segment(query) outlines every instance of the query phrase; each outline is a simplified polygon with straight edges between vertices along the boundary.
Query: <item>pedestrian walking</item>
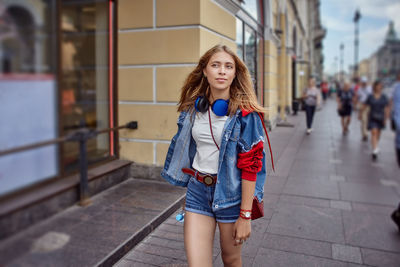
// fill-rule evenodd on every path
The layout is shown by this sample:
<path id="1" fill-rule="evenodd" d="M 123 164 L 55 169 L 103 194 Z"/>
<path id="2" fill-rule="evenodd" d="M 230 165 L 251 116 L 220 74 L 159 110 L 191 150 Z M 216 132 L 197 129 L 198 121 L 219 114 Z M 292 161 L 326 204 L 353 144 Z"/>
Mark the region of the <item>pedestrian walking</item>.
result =
<path id="1" fill-rule="evenodd" d="M 367 126 L 369 109 L 368 107 L 364 109 L 362 108 L 366 101 L 368 97 L 372 92 L 372 90 L 370 86 L 368 86 L 367 79 L 368 78 L 364 76 L 362 77 L 361 78 L 361 83 L 359 88 L 357 92 L 357 102 L 359 113 L 359 117 L 362 137 L 362 141 L 367 141 L 368 139 L 368 133 Z"/>
<path id="2" fill-rule="evenodd" d="M 395 138 L 395 147 L 397 156 L 397 160 L 399 168 L 400 168 L 400 71 L 397 76 L 397 80 L 394 85 L 393 88 L 392 95 L 390 101 L 390 107 L 392 115 L 392 121 L 393 127 L 396 133 Z M 397 209 L 392 213 L 391 217 L 398 227 L 400 233 L 400 202 L 399 205 Z"/>
<path id="3" fill-rule="evenodd" d="M 325 102 L 328 97 L 329 93 L 329 87 L 328 82 L 324 80 L 321 84 L 321 89 L 323 101 Z"/>
<path id="4" fill-rule="evenodd" d="M 241 246 L 251 235 L 251 219 L 256 217 L 261 208 L 264 184 L 266 177 L 263 122 L 258 114 L 265 111 L 257 102 L 249 72 L 244 63 L 226 46 L 217 45 L 206 52 L 201 58 L 197 66 L 188 76 L 182 88 L 178 109 L 180 113 L 178 120 L 178 132 L 172 139 L 163 170 L 161 175 L 172 184 L 187 187 L 184 226 L 184 236 L 185 248 L 189 266 L 212 266 L 213 254 L 213 241 L 217 225 L 220 232 L 221 255 L 225 266 L 241 266 Z"/>
<path id="5" fill-rule="evenodd" d="M 342 131 L 343 135 L 347 135 L 349 131 L 349 126 L 351 119 L 352 110 L 354 99 L 354 92 L 350 89 L 350 85 L 347 81 L 343 84 L 343 88 L 338 91 L 337 97 L 337 101 L 338 105 L 337 107 L 338 113 L 341 118 Z"/>
<path id="6" fill-rule="evenodd" d="M 368 96 L 362 108 L 361 112 L 364 112 L 368 106 L 370 110 L 368 118 L 368 128 L 371 132 L 372 159 L 376 161 L 379 151 L 378 143 L 380 138 L 381 130 L 385 128 L 385 122 L 389 116 L 389 102 L 387 97 L 382 93 L 383 87 L 382 83 L 379 81 L 375 81 L 373 85 L 373 93 Z M 359 113 L 359 119 L 361 119 L 361 113 Z"/>
<path id="7" fill-rule="evenodd" d="M 302 98 L 305 105 L 306 119 L 306 124 L 307 128 L 306 133 L 309 135 L 312 131 L 312 124 L 314 116 L 316 109 L 317 106 L 320 105 L 321 99 L 320 92 L 315 85 L 315 79 L 311 77 L 309 81 L 308 87 L 304 89 Z"/>

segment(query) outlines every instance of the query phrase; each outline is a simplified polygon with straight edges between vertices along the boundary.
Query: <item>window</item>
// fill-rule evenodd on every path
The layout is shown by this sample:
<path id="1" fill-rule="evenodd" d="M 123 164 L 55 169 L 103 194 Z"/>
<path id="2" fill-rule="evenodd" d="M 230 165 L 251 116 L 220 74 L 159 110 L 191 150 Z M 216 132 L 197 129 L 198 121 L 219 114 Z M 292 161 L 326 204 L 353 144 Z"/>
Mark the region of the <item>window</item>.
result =
<path id="1" fill-rule="evenodd" d="M 244 59 L 243 55 L 244 57 L 243 35 L 243 22 L 239 19 L 237 17 L 236 22 L 236 38 L 237 50 L 237 54 L 243 61 Z"/>
<path id="2" fill-rule="evenodd" d="M 246 25 L 245 28 L 245 34 L 244 38 L 245 44 L 245 62 L 248 68 L 253 81 L 254 86 L 256 89 L 256 78 L 257 80 L 256 72 L 257 60 L 256 45 L 256 36 L 255 31 Z"/>
<path id="3" fill-rule="evenodd" d="M 61 127 L 63 135 L 67 135 L 82 127 L 93 129 L 102 129 L 110 127 L 110 94 L 110 79 L 109 72 L 110 68 L 109 25 L 109 0 L 88 0 L 84 1 L 72 0 L 63 0 L 61 6 L 61 70 L 60 93 L 62 98 Z M 110 135 L 103 134 L 89 140 L 87 147 L 89 164 L 107 158 L 112 152 L 110 148 Z M 77 142 L 68 142 L 63 145 L 62 162 L 65 172 L 68 173 L 77 169 L 79 162 L 79 147 Z"/>
<path id="4" fill-rule="evenodd" d="M 25 145 L 46 141 L 57 137 L 58 132 L 57 117 L 56 48 L 54 44 L 56 40 L 56 11 L 55 0 L 37 0 L 34 5 L 27 3 L 29 1 L 18 1 L 18 5 L 14 1 L 0 2 L 0 86 L 1 90 L 0 103 L 0 124 L 7 127 L 0 127 L 0 150 L 6 150 Z M 48 146 L 6 155 L 0 157 L 0 195 L 6 194 L 16 190 L 58 175 L 59 171 L 58 164 L 58 152 L 56 144 Z"/>
<path id="5" fill-rule="evenodd" d="M 113 103 L 113 50 L 112 44 L 114 11 L 113 1 L 105 0 L 21 0 L 17 1 L 0 1 L 0 124 L 8 126 L 0 128 L 0 150 L 6 150 L 25 145 L 35 144 L 71 134 L 79 128 L 102 129 L 113 127 L 114 112 Z M 67 175 L 78 170 L 79 151 L 77 142 L 68 142 L 57 145 L 51 145 L 0 157 L 0 197 L 28 186 L 42 182 L 51 178 Z M 108 159 L 114 155 L 112 134 L 103 134 L 89 140 L 87 146 L 89 164 Z"/>
<path id="6" fill-rule="evenodd" d="M 237 54 L 245 63 L 250 73 L 255 91 L 261 103 L 263 100 L 263 87 L 264 65 L 264 51 L 263 32 L 263 28 L 256 24 L 250 19 L 246 19 L 239 16 L 236 20 L 236 34 Z M 249 13 L 252 14 L 255 19 L 260 20 L 258 14 L 260 14 L 259 10 L 261 1 L 257 0 L 252 1 L 241 1 L 242 8 Z"/>
<path id="7" fill-rule="evenodd" d="M 244 0 L 240 1 L 242 8 L 247 12 L 255 19 L 258 21 L 260 18 L 259 9 L 260 11 L 259 4 L 259 0 Z"/>

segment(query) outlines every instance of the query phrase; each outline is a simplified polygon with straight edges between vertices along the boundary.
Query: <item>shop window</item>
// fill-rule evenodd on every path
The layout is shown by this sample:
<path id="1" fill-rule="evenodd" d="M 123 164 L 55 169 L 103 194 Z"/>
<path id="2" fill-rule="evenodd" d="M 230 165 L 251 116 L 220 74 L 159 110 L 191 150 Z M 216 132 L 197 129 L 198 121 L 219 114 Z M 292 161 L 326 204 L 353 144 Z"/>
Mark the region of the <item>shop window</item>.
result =
<path id="1" fill-rule="evenodd" d="M 0 1 L 0 126 L 0 150 L 6 150 L 50 140 L 56 138 L 58 133 L 57 116 L 56 57 L 56 48 L 54 44 L 56 40 L 56 13 L 55 0 L 36 0 L 34 6 L 32 1 Z M 43 181 L 53 177 L 59 175 L 58 160 L 58 148 L 56 144 L 43 147 L 0 156 L 0 196 Z"/>
<path id="2" fill-rule="evenodd" d="M 88 0 L 84 1 L 70 0 L 63 0 L 61 4 L 61 15 L 61 69 L 60 92 L 62 101 L 61 114 L 61 127 L 63 135 L 68 135 L 81 128 L 98 129 L 103 129 L 111 127 L 110 122 L 111 117 L 110 112 L 110 89 L 110 67 L 109 26 L 109 1 L 103 0 Z M 87 146 L 89 164 L 109 158 L 112 153 L 110 146 L 112 139 L 109 134 L 103 134 L 89 140 Z M 79 148 L 77 142 L 68 142 L 63 145 L 62 156 L 62 162 L 65 173 L 77 170 L 79 162 Z"/>

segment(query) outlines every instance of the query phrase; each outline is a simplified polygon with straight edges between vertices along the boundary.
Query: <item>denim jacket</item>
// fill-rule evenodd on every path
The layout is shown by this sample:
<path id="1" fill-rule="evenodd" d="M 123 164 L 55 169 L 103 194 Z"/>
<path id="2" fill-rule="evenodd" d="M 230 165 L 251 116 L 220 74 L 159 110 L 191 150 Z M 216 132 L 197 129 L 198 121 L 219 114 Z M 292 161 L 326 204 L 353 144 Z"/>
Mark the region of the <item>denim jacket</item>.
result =
<path id="1" fill-rule="evenodd" d="M 261 121 L 257 113 L 253 112 L 247 115 L 243 116 L 241 110 L 238 110 L 235 115 L 228 117 L 224 126 L 220 149 L 218 169 L 218 177 L 213 200 L 212 207 L 214 211 L 230 207 L 241 203 L 241 171 L 237 166 L 238 153 L 250 151 L 254 145 L 261 141 L 264 142 L 264 132 Z M 178 132 L 172 139 L 161 175 L 170 183 L 174 185 L 186 187 L 191 176 L 180 171 L 183 168 L 191 168 L 196 151 L 196 144 L 192 136 L 192 128 L 195 117 L 195 112 L 181 112 L 178 121 Z M 264 185 L 266 179 L 265 152 L 263 150 L 262 168 L 257 174 L 255 190 L 254 194 L 260 202 L 263 199 Z"/>

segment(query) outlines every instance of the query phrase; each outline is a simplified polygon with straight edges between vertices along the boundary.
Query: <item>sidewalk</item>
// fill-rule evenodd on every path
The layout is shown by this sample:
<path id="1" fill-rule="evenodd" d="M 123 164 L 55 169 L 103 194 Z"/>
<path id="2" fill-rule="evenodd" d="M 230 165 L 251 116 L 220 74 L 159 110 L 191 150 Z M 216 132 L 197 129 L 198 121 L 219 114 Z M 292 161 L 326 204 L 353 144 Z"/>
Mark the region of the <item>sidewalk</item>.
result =
<path id="1" fill-rule="evenodd" d="M 394 134 L 388 128 L 384 131 L 380 143 L 381 151 L 377 162 L 372 163 L 370 154 L 369 143 L 361 142 L 359 123 L 354 113 L 349 136 L 342 136 L 339 118 L 336 113 L 336 106 L 333 100 L 329 100 L 321 111 L 315 113 L 314 130 L 310 136 L 305 135 L 305 117 L 303 112 L 289 118 L 294 127 L 279 127 L 270 133 L 276 162 L 277 171 L 268 176 L 265 188 L 265 217 L 252 223 L 252 235 L 243 248 L 243 266 L 347 266 L 351 267 L 362 266 L 400 266 L 400 235 L 390 219 L 390 214 L 400 200 L 400 172 L 396 162 L 394 150 Z M 174 221 L 175 213 L 115 265 L 119 267 L 132 266 L 186 266 L 183 238 L 183 224 Z M 214 244 L 214 266 L 223 266 L 220 255 L 218 232 Z"/>
<path id="2" fill-rule="evenodd" d="M 35 225 L 5 240 L 0 240 L 0 266 L 11 266 L 58 267 L 69 266 L 73 267 L 90 266 L 110 266 L 124 255 L 181 206 L 181 200 L 185 193 L 185 189 L 172 186 L 163 182 L 134 179 L 131 178 L 91 198 L 92 204 L 85 207 L 75 205 L 46 220 Z"/>

